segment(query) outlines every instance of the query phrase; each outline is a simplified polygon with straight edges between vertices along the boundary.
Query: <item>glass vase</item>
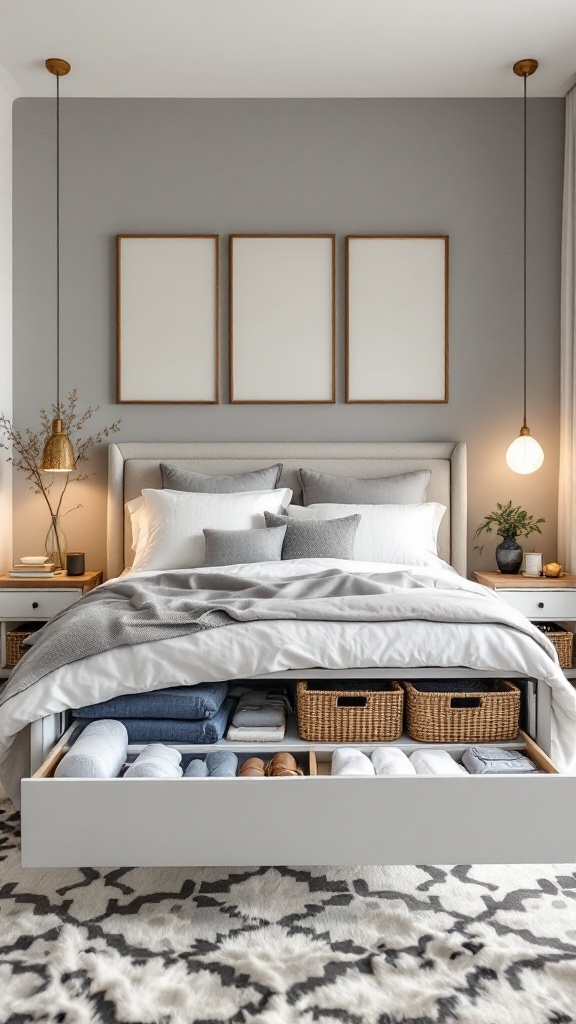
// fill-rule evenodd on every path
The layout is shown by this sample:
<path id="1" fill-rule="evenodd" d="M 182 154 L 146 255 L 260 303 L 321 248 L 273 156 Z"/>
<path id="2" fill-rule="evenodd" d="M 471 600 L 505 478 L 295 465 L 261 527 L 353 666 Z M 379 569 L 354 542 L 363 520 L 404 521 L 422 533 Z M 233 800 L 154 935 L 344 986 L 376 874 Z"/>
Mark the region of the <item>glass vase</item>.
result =
<path id="1" fill-rule="evenodd" d="M 60 516 L 55 515 L 52 518 L 50 527 L 46 536 L 45 547 L 46 553 L 50 561 L 54 563 L 55 568 L 66 569 L 67 540 L 62 527 Z"/>

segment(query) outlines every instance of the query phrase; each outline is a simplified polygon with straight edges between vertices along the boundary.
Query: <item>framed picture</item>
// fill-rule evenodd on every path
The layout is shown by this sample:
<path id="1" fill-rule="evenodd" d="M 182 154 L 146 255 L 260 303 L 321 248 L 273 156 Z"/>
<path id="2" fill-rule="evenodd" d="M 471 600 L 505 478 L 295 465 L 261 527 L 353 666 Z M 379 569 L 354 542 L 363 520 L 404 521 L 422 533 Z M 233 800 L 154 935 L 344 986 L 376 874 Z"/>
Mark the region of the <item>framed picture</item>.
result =
<path id="1" fill-rule="evenodd" d="M 283 404 L 334 403 L 335 397 L 335 235 L 235 235 L 230 237 L 230 399 L 232 403 L 273 403 Z"/>
<path id="2" fill-rule="evenodd" d="M 448 236 L 349 236 L 346 241 L 346 401 L 350 403 L 446 403 L 448 399 Z"/>
<path id="3" fill-rule="evenodd" d="M 117 238 L 117 399 L 119 403 L 173 404 L 180 403 L 215 404 L 219 399 L 218 381 L 219 369 L 219 238 L 214 235 L 149 236 L 124 235 Z"/>

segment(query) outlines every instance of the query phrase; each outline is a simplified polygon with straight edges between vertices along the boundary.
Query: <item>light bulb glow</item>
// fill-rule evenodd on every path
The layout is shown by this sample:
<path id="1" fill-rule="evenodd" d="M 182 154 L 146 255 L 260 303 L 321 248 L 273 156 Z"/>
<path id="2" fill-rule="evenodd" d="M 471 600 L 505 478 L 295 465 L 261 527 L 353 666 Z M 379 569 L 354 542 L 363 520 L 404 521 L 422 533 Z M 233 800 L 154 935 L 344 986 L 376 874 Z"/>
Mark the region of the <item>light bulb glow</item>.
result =
<path id="1" fill-rule="evenodd" d="M 544 459 L 544 453 L 540 444 L 529 434 L 524 434 L 516 438 L 509 446 L 506 453 L 506 461 L 510 469 L 517 473 L 526 475 L 534 472 L 542 466 Z"/>

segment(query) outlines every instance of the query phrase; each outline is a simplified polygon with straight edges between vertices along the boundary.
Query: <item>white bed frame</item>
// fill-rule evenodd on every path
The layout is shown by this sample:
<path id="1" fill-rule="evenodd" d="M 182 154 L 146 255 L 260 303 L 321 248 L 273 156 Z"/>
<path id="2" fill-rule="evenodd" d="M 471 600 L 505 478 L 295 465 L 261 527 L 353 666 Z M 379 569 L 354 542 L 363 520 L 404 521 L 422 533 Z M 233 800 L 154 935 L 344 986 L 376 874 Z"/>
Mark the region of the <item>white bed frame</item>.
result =
<path id="1" fill-rule="evenodd" d="M 22 860 L 28 866 L 194 865 L 430 863 L 567 862 L 576 860 L 576 816 L 565 814 L 576 798 L 576 779 L 558 774 L 547 755 L 550 750 L 550 688 L 537 682 L 537 713 L 533 737 L 521 736 L 507 747 L 525 747 L 544 770 L 540 776 L 334 778 L 324 773 L 335 745 L 307 743 L 293 733 L 273 746 L 218 744 L 243 754 L 267 756 L 280 749 L 289 750 L 320 773 L 303 779 L 55 780 L 50 775 L 81 724 L 76 723 L 63 733 L 65 715 L 49 716 L 31 728 L 31 754 L 35 776 L 22 782 Z M 400 443 L 130 443 L 109 445 L 108 576 L 118 576 L 132 556 L 123 506 L 145 486 L 161 486 L 159 465 L 162 460 L 183 468 L 214 474 L 240 473 L 282 461 L 282 483 L 299 495 L 297 467 L 356 477 L 378 477 L 420 469 L 431 469 L 428 497 L 448 506 L 439 537 L 439 554 L 466 575 L 466 453 L 464 444 L 450 442 Z M 329 671 L 318 667 L 303 674 L 309 679 L 395 678 L 395 669 Z M 431 669 L 402 671 L 401 678 L 490 676 L 486 671 Z M 295 679 L 304 673 L 287 671 L 260 678 Z M 419 745 L 405 736 L 397 744 L 408 751 Z M 178 745 L 183 752 L 205 753 L 208 748 Z M 464 748 L 454 746 L 451 753 L 458 755 Z M 375 744 L 362 747 L 368 754 Z"/>

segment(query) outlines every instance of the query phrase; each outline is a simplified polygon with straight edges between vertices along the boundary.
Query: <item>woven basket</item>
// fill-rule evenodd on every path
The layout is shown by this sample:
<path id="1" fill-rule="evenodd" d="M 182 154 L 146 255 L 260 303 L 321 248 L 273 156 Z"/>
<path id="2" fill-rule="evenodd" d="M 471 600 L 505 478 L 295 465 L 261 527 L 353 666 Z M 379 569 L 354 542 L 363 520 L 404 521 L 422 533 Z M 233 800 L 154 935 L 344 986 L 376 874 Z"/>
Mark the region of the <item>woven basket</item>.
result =
<path id="1" fill-rule="evenodd" d="M 538 629 L 546 635 L 556 649 L 561 669 L 571 669 L 573 666 L 573 652 L 574 634 L 567 630 L 562 629 L 557 623 L 541 622 L 534 622 Z"/>
<path id="2" fill-rule="evenodd" d="M 19 628 L 6 632 L 6 668 L 14 668 L 26 652 L 27 648 L 24 647 L 24 640 L 38 629 L 38 625 L 25 623 Z"/>
<path id="3" fill-rule="evenodd" d="M 515 739 L 518 732 L 521 694 L 519 688 L 505 680 L 487 680 L 467 683 L 465 688 L 457 688 L 452 681 L 431 681 L 405 682 L 407 710 L 407 731 L 411 738 L 423 743 L 489 743 Z"/>
<path id="4" fill-rule="evenodd" d="M 303 681 L 297 683 L 297 716 L 299 736 L 303 739 L 314 742 L 355 743 L 389 742 L 399 738 L 403 729 L 404 692 L 397 682 L 384 682 L 376 687 L 368 687 L 354 682 L 337 689 Z"/>

